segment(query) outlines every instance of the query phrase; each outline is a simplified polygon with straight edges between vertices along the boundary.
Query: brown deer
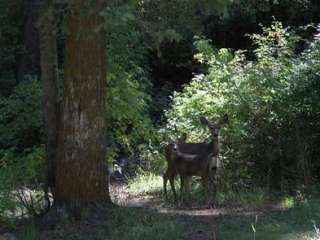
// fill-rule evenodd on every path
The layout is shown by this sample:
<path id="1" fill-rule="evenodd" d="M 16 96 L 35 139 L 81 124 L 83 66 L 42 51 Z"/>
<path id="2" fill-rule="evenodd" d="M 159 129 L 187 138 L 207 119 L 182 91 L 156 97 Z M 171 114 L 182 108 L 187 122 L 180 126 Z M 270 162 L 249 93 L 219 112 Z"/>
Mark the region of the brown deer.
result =
<path id="1" fill-rule="evenodd" d="M 167 161 L 167 169 L 163 176 L 164 188 L 164 193 L 166 201 L 168 200 L 167 195 L 167 181 L 169 180 L 172 192 L 173 192 L 174 200 L 176 203 L 177 198 L 174 183 L 174 179 L 177 174 L 178 174 L 176 170 L 175 163 L 174 159 L 176 158 L 177 143 L 180 144 L 182 144 L 186 142 L 186 138 L 187 138 L 186 134 L 184 133 L 178 141 L 178 143 L 173 142 L 169 144 L 165 147 L 165 157 Z"/>
<path id="2" fill-rule="evenodd" d="M 221 127 L 228 122 L 228 117 L 226 114 L 219 122 L 215 123 L 210 122 L 204 117 L 200 118 L 201 123 L 205 125 L 209 128 L 211 135 L 211 141 L 208 143 L 186 143 L 184 140 L 176 143 L 172 143 L 166 146 L 165 151 L 165 155 L 168 165 L 167 169 L 163 177 L 165 199 L 167 199 L 167 188 L 166 190 L 167 181 L 169 180 L 175 201 L 176 203 L 176 194 L 174 186 L 174 179 L 176 175 L 180 174 L 181 186 L 181 192 L 184 197 L 189 190 L 189 178 L 192 176 L 201 176 L 204 189 L 207 196 L 208 202 L 212 205 L 215 197 L 216 189 L 216 179 L 217 171 L 220 165 L 219 156 L 220 147 L 219 146 L 219 136 Z M 211 191 L 212 187 L 214 191 L 209 195 L 208 195 Z"/>

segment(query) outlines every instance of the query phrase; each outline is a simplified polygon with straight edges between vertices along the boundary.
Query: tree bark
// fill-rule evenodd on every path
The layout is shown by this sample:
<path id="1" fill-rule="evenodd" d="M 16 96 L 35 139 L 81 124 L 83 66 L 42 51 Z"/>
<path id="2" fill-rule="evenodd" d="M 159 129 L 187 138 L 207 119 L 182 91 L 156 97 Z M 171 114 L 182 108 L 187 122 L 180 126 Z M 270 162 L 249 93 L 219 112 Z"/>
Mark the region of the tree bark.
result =
<path id="1" fill-rule="evenodd" d="M 107 172 L 105 165 L 106 150 L 105 137 L 105 105 L 106 83 L 106 47 L 105 34 L 102 27 L 102 20 L 98 13 L 98 1 L 72 0 L 69 5 L 69 14 L 67 18 L 67 22 L 68 32 L 66 42 L 63 101 L 62 120 L 59 133 L 57 166 L 55 192 L 55 202 L 57 206 L 66 208 L 68 212 L 76 216 L 81 216 L 82 209 L 92 206 L 109 204 L 111 202 L 109 196 Z"/>
<path id="2" fill-rule="evenodd" d="M 55 24 L 52 4 L 48 1 L 42 8 L 42 13 L 37 25 L 39 30 L 40 50 L 42 84 L 43 90 L 43 101 L 44 121 L 46 136 L 46 154 L 47 180 L 45 190 L 47 194 L 49 187 L 54 197 L 54 189 L 56 161 L 59 121 L 59 104 L 58 81 L 57 43 L 56 28 Z"/>

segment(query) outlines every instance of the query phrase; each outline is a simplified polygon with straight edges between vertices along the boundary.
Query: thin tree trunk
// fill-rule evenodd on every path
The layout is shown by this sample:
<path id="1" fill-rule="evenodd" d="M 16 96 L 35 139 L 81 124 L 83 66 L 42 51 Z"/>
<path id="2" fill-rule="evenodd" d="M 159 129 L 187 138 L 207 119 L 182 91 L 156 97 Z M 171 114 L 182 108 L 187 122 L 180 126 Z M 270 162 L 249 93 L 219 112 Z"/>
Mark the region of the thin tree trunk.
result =
<path id="1" fill-rule="evenodd" d="M 306 139 L 302 136 L 299 125 L 297 125 L 296 128 L 296 144 L 298 153 L 297 156 L 297 168 L 299 179 L 299 184 L 301 185 L 308 186 L 311 182 L 311 171 L 309 157 L 308 155 Z"/>
<path id="2" fill-rule="evenodd" d="M 54 182 L 56 161 L 57 143 L 58 139 L 59 117 L 58 71 L 57 66 L 57 53 L 56 30 L 53 11 L 53 7 L 48 0 L 43 8 L 41 17 L 38 22 L 40 45 L 41 69 L 43 92 L 43 101 L 44 119 L 46 135 L 47 135 L 46 146 L 47 173 L 46 194 L 48 191 L 49 187 L 54 196 Z"/>
<path id="3" fill-rule="evenodd" d="M 58 144 L 58 151 L 55 193 L 55 202 L 58 207 L 66 207 L 68 211 L 77 216 L 81 215 L 82 209 L 94 205 L 102 205 L 110 203 L 107 173 L 105 166 L 106 149 L 105 138 L 105 105 L 106 83 L 106 47 L 105 34 L 102 27 L 102 20 L 97 11 L 97 7 L 98 1 L 72 0 L 70 4 L 69 14 L 67 18 L 68 33 L 66 42 L 65 75 L 63 99 L 63 112 Z"/>
<path id="4" fill-rule="evenodd" d="M 272 188 L 274 190 L 279 191 L 281 190 L 282 176 L 282 158 L 280 142 L 280 136 L 276 136 L 278 137 L 275 137 L 272 150 L 270 150 L 273 156 L 272 157 L 272 163 L 271 161 L 272 167 L 272 176 L 271 174 Z"/>

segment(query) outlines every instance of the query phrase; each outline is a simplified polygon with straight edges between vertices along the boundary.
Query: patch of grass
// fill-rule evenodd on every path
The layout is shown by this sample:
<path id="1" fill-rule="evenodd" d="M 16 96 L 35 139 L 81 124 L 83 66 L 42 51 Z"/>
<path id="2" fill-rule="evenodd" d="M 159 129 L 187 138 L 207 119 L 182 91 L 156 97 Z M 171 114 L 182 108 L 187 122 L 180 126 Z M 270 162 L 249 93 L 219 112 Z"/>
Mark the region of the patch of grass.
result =
<path id="1" fill-rule="evenodd" d="M 265 206 L 266 203 L 270 202 L 270 198 L 266 192 L 264 190 L 260 189 L 256 189 L 253 191 L 242 191 L 234 192 L 230 191 L 226 192 L 218 192 L 217 197 L 217 201 L 220 205 L 225 206 L 251 208 L 259 208 Z"/>
<path id="2" fill-rule="evenodd" d="M 281 200 L 281 206 L 287 209 L 293 208 L 295 204 L 295 200 L 293 196 L 284 196 Z"/>
<path id="3" fill-rule="evenodd" d="M 231 209 L 222 215 L 210 215 L 192 215 L 191 211 L 186 215 L 164 214 L 151 209 L 120 207 L 114 207 L 101 214 L 100 218 L 85 220 L 80 223 L 64 222 L 57 226 L 54 230 L 50 230 L 46 233 L 38 233 L 32 228 L 26 228 L 23 232 L 24 239 L 30 240 L 43 239 L 51 240 L 55 239 L 76 240 L 107 240 L 111 239 L 128 240 L 132 239 L 155 240 L 167 240 L 182 239 L 187 240 L 200 239 L 207 240 L 212 239 L 213 229 L 217 229 L 218 239 L 231 240 L 256 240 L 260 239 L 267 240 L 319 240 L 320 236 L 316 231 L 320 223 L 320 198 L 304 197 L 302 202 L 298 198 L 287 195 L 278 200 L 282 207 L 281 211 L 270 211 L 264 206 L 272 200 L 263 189 L 256 189 L 255 191 L 218 193 L 218 202 L 226 209 Z M 158 194 L 162 189 L 162 177 L 150 174 L 144 174 L 129 183 L 130 194 L 143 195 Z M 197 203 L 204 200 L 200 181 L 193 181 L 191 200 Z M 239 211 L 232 211 L 231 207 L 244 207 Z"/>
<path id="4" fill-rule="evenodd" d="M 30 240 L 34 240 L 39 239 L 39 231 L 37 229 L 36 225 L 35 225 L 32 220 L 31 222 L 24 226 L 23 227 L 19 235 L 19 239 Z"/>
<path id="5" fill-rule="evenodd" d="M 218 229 L 218 239 L 231 240 L 237 239 L 238 240 L 258 239 L 269 240 L 316 240 L 320 239 L 315 230 L 320 222 L 320 198 L 314 199 L 310 198 L 300 203 L 295 202 L 292 208 L 274 212 L 262 211 L 250 211 L 244 210 L 240 212 L 231 212 L 226 214 L 209 216 L 193 215 L 171 215 L 161 214 L 155 210 L 138 208 L 114 207 L 101 214 L 100 219 L 90 219 L 84 220 L 80 223 L 76 222 L 63 222 L 54 229 L 39 233 L 33 228 L 29 226 L 22 231 L 23 235 L 22 239 L 32 240 L 41 239 L 51 240 L 55 239 L 76 240 L 107 240 L 111 239 L 128 240 L 132 239 L 155 240 L 160 240 L 165 239 L 169 240 L 180 239 L 188 240 L 199 239 L 207 240 L 212 239 L 213 229 Z M 248 203 L 252 200 L 251 196 L 244 202 Z M 291 204 L 291 198 L 287 197 L 290 200 L 286 200 Z"/>
<path id="6" fill-rule="evenodd" d="M 296 204 L 292 209 L 279 212 L 264 212 L 257 216 L 245 211 L 239 215 L 225 215 L 218 217 L 194 216 L 195 217 L 185 216 L 165 216 L 153 211 L 138 209 L 115 209 L 112 214 L 113 221 L 108 229 L 112 229 L 110 235 L 111 239 L 211 239 L 213 226 L 217 224 L 219 234 L 221 239 L 230 240 L 238 239 L 241 240 L 254 239 L 252 224 L 255 226 L 255 239 L 273 240 L 277 239 L 290 240 L 316 240 L 316 235 L 313 222 L 320 224 L 320 199 L 311 199 L 299 205 Z M 260 203 L 261 197 L 254 197 L 244 194 L 245 203 L 256 202 Z"/>
<path id="7" fill-rule="evenodd" d="M 162 176 L 156 175 L 152 173 L 144 173 L 131 180 L 129 180 L 128 187 L 129 193 L 132 195 L 159 194 L 162 192 L 163 186 L 163 181 Z"/>
<path id="8" fill-rule="evenodd" d="M 224 192 L 218 192 L 216 201 L 219 205 L 227 207 L 235 207 L 256 208 L 263 207 L 266 203 L 270 202 L 270 198 L 266 192 L 262 189 L 255 189 L 254 191 Z M 129 181 L 128 186 L 128 190 L 130 195 L 139 196 L 147 195 L 162 196 L 163 186 L 163 181 L 162 176 L 156 175 L 152 173 L 144 173 Z M 198 178 L 193 178 L 190 184 L 190 193 L 187 197 L 189 202 L 193 205 L 197 205 L 201 206 L 206 203 L 205 194 L 201 182 Z M 180 182 L 177 176 L 175 183 L 176 190 L 178 195 L 180 195 Z M 167 187 L 168 191 L 169 199 L 172 199 L 172 192 L 169 181 Z M 284 203 L 289 204 L 289 201 Z"/>
<path id="9" fill-rule="evenodd" d="M 113 220 L 108 224 L 108 228 L 110 231 L 110 239 L 121 239 L 125 240 L 138 239 L 150 239 L 154 240 L 169 239 L 181 239 L 184 235 L 187 228 L 186 224 L 182 222 L 177 219 L 167 216 L 161 215 L 155 211 L 142 209 L 118 208 L 120 209 L 114 209 L 111 214 Z"/>
<path id="10" fill-rule="evenodd" d="M 80 222 L 74 222 L 70 221 L 66 222 L 62 222 L 53 229 L 49 229 L 44 231 L 34 231 L 35 227 L 36 226 L 24 228 L 21 235 L 26 234 L 26 238 L 22 237 L 21 239 L 32 240 L 44 239 L 49 240 L 55 240 L 59 239 L 68 240 L 131 240 L 135 239 L 150 240 L 168 240 L 187 239 L 188 235 L 190 232 L 190 226 L 189 222 L 181 220 L 181 218 L 160 214 L 154 210 L 138 208 L 114 207 L 105 212 L 105 215 L 100 216 L 99 219 L 84 219 Z M 195 223 L 193 226 L 194 232 L 204 228 L 200 223 Z"/>
<path id="11" fill-rule="evenodd" d="M 255 235 L 256 239 L 262 239 L 271 240 L 275 239 L 288 240 L 313 240 L 320 239 L 320 236 L 316 236 L 315 226 L 320 223 L 320 199 L 313 199 L 305 202 L 305 203 L 293 206 L 291 209 L 279 212 L 265 213 L 258 216 L 258 220 L 256 222 L 256 215 L 246 216 L 231 219 L 221 224 L 221 233 L 222 239 L 237 239 L 241 240 L 250 239 L 254 239 L 252 224 L 254 224 L 256 232 Z"/>

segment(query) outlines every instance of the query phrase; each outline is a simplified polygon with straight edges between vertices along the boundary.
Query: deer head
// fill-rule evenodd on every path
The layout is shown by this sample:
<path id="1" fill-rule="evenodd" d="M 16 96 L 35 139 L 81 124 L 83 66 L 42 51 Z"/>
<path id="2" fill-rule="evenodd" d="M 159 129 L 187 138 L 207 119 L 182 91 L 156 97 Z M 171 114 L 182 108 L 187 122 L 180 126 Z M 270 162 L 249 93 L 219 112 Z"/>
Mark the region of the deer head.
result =
<path id="1" fill-rule="evenodd" d="M 200 117 L 200 122 L 204 125 L 205 125 L 209 128 L 211 135 L 212 139 L 218 139 L 220 133 L 220 129 L 227 123 L 228 123 L 228 116 L 226 113 L 223 118 L 217 122 L 214 122 L 210 121 L 205 117 Z"/>

